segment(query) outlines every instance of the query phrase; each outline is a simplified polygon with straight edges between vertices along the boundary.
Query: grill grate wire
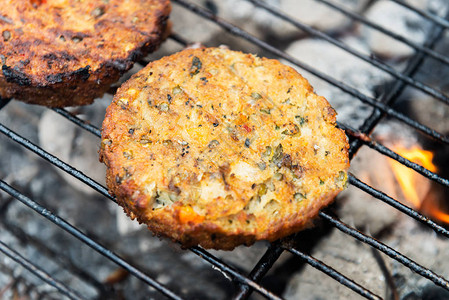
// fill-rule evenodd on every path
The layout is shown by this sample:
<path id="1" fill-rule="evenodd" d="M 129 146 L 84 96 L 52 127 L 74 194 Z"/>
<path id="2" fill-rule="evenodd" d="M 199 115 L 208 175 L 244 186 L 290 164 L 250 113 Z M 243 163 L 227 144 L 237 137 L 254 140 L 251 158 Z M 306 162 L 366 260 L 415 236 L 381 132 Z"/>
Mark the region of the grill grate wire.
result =
<path id="1" fill-rule="evenodd" d="M 315 37 L 317 37 L 326 41 L 362 60 L 393 76 L 403 82 L 415 87 L 423 92 L 440 100 L 444 103 L 449 104 L 449 98 L 440 91 L 434 89 L 427 85 L 397 71 L 393 68 L 375 58 L 375 57 L 366 55 L 347 45 L 335 38 L 312 27 L 297 21 L 285 13 L 278 10 L 274 7 L 259 0 L 248 0 L 257 6 L 262 8 L 302 30 Z"/>
<path id="2" fill-rule="evenodd" d="M 401 81 L 396 81 L 390 91 L 381 98 L 380 101 L 388 105 L 393 104 L 399 97 L 402 93 L 406 87 L 405 82 Z M 360 129 L 363 133 L 370 133 L 385 115 L 385 113 L 381 112 L 377 109 L 375 109 L 370 117 L 366 119 L 364 123 Z M 405 69 L 404 73 L 411 77 L 418 71 L 425 58 L 425 53 L 419 50 L 415 55 L 410 61 Z M 444 27 L 435 24 L 434 30 L 429 37 L 424 43 L 425 48 L 433 48 L 437 42 L 442 36 L 444 32 Z M 350 158 L 355 154 L 362 144 L 357 140 L 351 143 L 350 152 Z M 449 12 L 445 17 L 448 17 Z"/>
<path id="3" fill-rule="evenodd" d="M 315 0 L 322 3 L 350 18 L 370 27 L 371 28 L 383 33 L 384 34 L 413 48 L 413 49 L 421 51 L 427 54 L 428 56 L 446 64 L 449 64 L 449 58 L 433 50 L 427 46 L 424 46 L 411 41 L 403 36 L 395 33 L 373 22 L 362 16 L 352 12 L 345 8 L 335 3 L 331 2 L 327 0 Z"/>
<path id="4" fill-rule="evenodd" d="M 0 252 L 1 252 L 11 258 L 18 263 L 34 274 L 45 282 L 54 287 L 58 290 L 64 295 L 70 298 L 75 300 L 80 299 L 84 299 L 74 291 L 69 288 L 61 282 L 55 279 L 50 275 L 22 256 L 20 254 L 9 247 L 4 243 L 0 240 Z"/>
<path id="5" fill-rule="evenodd" d="M 403 0 L 390 0 L 392 1 L 407 8 L 408 9 L 415 12 L 429 20 L 433 21 L 433 22 L 446 28 L 447 30 L 449 27 L 449 21 L 436 15 L 427 12 L 417 8 Z M 319 0 L 317 1 L 321 1 L 323 0 Z"/>
<path id="6" fill-rule="evenodd" d="M 113 291 L 105 286 L 101 282 L 84 270 L 73 263 L 70 257 L 51 248 L 38 238 L 33 237 L 28 234 L 19 226 L 13 224 L 4 218 L 4 215 L 7 210 L 7 206 L 11 204 L 13 200 L 11 199 L 0 207 L 0 222 L 5 228 L 7 230 L 20 240 L 22 243 L 26 243 L 35 247 L 39 249 L 42 253 L 48 257 L 52 257 L 65 269 L 70 271 L 70 273 L 74 274 L 81 278 L 93 286 L 98 289 L 100 295 L 108 295 Z"/>
<path id="7" fill-rule="evenodd" d="M 263 41 L 258 39 L 226 21 L 219 18 L 207 10 L 183 0 L 172 0 L 176 3 L 219 25 L 232 34 L 240 37 L 276 55 L 289 61 L 362 101 L 376 108 L 375 112 L 360 130 L 355 130 L 344 124 L 339 124 L 353 140 L 352 149 L 357 149 L 365 145 L 400 162 L 404 165 L 445 186 L 449 186 L 448 180 L 406 159 L 384 146 L 366 136 L 386 114 L 397 119 L 414 128 L 425 133 L 443 143 L 448 143 L 448 138 L 432 129 L 400 113 L 389 107 L 390 102 L 395 100 L 407 84 L 427 90 L 413 79 L 414 70 L 418 69 L 427 54 L 443 62 L 448 63 L 448 58 L 432 50 L 433 46 L 449 23 L 440 17 L 420 11 L 401 1 L 393 0 L 436 23 L 436 33 L 422 46 L 413 43 L 402 37 L 396 38 L 415 48 L 418 52 L 414 57 L 414 68 L 410 67 L 410 72 L 399 73 L 395 71 L 393 75 L 397 78 L 395 92 L 383 103 L 365 95 L 353 88 L 303 63 Z M 290 245 L 289 240 L 294 238 L 288 238 L 280 243 L 273 243 L 248 276 L 242 274 L 201 248 L 195 247 L 189 250 L 207 261 L 239 283 L 239 287 L 235 295 L 235 299 L 246 299 L 253 289 L 270 299 L 279 299 L 279 297 L 258 284 L 282 253 L 287 250 L 359 294 L 369 299 L 379 299 L 381 298 L 313 257 L 298 250 Z M 132 274 L 172 299 L 181 299 L 175 293 L 129 264 L 111 251 L 97 243 L 59 217 L 53 214 L 3 181 L 0 181 L 0 188 L 76 237 L 127 270 Z M 321 211 L 319 215 L 324 220 L 345 233 L 388 255 L 424 277 L 449 290 L 449 282 L 432 271 L 421 266 L 397 251 L 345 224 L 325 211 Z M 4 126 L 0 123 L 0 132 L 91 187 L 110 200 L 115 201 L 108 193 L 106 188 L 79 171 Z M 449 238 L 449 231 L 416 211 L 402 204 L 396 200 L 364 183 L 350 174 L 349 179 L 350 184 L 385 202 L 428 226 L 441 235 Z M 99 129 L 73 115 L 64 109 L 53 110 L 84 129 L 99 137 L 101 133 Z M 353 51 L 332 38 L 303 24 L 293 20 L 302 29 L 315 36 L 321 37 L 330 42 L 355 55 Z M 430 95 L 443 98 L 447 97 L 437 90 L 428 86 Z M 188 41 L 173 33 L 172 39 L 185 45 Z M 374 59 L 359 57 L 382 69 Z M 0 109 L 8 104 L 9 100 L 1 100 Z M 382 26 L 374 25 L 375 29 L 388 33 Z M 58 289 L 62 294 L 68 288 L 59 285 Z M 41 276 L 57 283 L 49 274 Z M 362 17 L 346 12 L 348 16 L 358 19 Z M 325 0 L 317 0 L 330 6 L 335 5 Z M 269 9 L 274 15 L 281 15 L 278 11 Z M 258 5 L 263 4 L 257 0 L 248 0 Z M 17 253 L 8 252 L 8 256 L 17 256 Z M 22 265 L 26 265 L 27 261 L 19 261 Z M 361 22 L 370 22 L 362 19 Z"/>

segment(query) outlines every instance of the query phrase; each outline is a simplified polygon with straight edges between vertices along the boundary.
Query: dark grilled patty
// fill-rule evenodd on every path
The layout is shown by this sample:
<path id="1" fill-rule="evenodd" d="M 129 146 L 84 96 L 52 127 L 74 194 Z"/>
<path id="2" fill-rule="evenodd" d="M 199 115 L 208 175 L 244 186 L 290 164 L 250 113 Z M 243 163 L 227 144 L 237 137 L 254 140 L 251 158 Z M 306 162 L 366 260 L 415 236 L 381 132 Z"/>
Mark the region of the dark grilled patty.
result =
<path id="1" fill-rule="evenodd" d="M 0 96 L 4 98 L 14 98 L 30 103 L 54 107 L 83 105 L 91 103 L 93 99 L 102 95 L 123 73 L 131 68 L 135 60 L 158 48 L 163 38 L 171 8 L 169 0 L 87 0 L 83 1 L 71 0 L 12 0 L 0 2 L 0 57 L 2 68 L 0 75 Z"/>

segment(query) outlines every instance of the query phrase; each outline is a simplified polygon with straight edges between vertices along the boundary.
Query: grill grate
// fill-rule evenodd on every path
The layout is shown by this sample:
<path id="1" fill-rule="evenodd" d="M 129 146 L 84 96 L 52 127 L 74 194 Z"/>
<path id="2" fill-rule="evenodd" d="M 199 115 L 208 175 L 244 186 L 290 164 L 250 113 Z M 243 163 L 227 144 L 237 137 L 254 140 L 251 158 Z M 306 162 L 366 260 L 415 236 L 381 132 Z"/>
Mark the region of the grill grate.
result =
<path id="1" fill-rule="evenodd" d="M 449 64 L 449 58 L 432 49 L 449 26 L 449 22 L 445 19 L 418 9 L 403 1 L 391 0 L 424 17 L 433 23 L 432 33 L 421 46 L 327 0 L 316 0 L 353 19 L 361 22 L 414 48 L 417 52 L 410 60 L 404 72 L 399 72 L 377 59 L 362 54 L 342 43 L 333 37 L 315 29 L 258 0 L 248 1 L 293 24 L 310 35 L 325 40 L 397 78 L 389 93 L 378 99 L 368 96 L 354 88 L 306 64 L 260 39 L 218 17 L 208 10 L 184 0 L 172 0 L 177 4 L 218 25 L 231 34 L 245 40 L 278 57 L 284 59 L 374 108 L 373 113 L 357 131 L 347 124 L 338 123 L 339 127 L 345 130 L 351 141 L 351 157 L 355 156 L 360 147 L 365 145 L 395 160 L 430 179 L 449 188 L 449 180 L 401 156 L 380 143 L 371 139 L 368 135 L 385 116 L 392 117 L 442 143 L 449 144 L 449 138 L 444 135 L 401 113 L 391 107 L 407 86 L 412 86 L 432 96 L 445 104 L 449 104 L 449 98 L 442 92 L 413 78 L 427 56 L 434 58 L 444 64 Z M 229 265 L 202 248 L 194 247 L 189 250 L 215 267 L 237 284 L 234 299 L 247 299 L 253 290 L 270 299 L 281 299 L 278 295 L 267 289 L 259 283 L 285 250 L 289 252 L 367 299 L 381 299 L 381 297 L 330 267 L 325 263 L 298 249 L 295 245 L 295 235 L 271 244 L 250 273 L 246 274 Z M 182 299 L 179 295 L 106 247 L 102 245 L 59 216 L 51 212 L 49 208 L 42 206 L 4 181 L 0 179 L 0 189 L 24 204 L 126 270 L 133 275 L 171 299 Z M 320 218 L 331 226 L 385 254 L 438 285 L 449 291 L 449 281 L 431 270 L 418 264 L 411 259 L 372 237 L 349 226 L 334 216 L 328 209 L 319 213 Z M 105 187 L 55 156 L 0 123 L 0 132 L 8 138 L 31 151 L 84 183 L 108 199 L 115 202 L 114 198 L 109 195 Z M 443 237 L 449 237 L 449 231 L 415 210 L 363 182 L 351 174 L 348 179 L 350 184 L 386 203 L 422 223 Z M 0 252 L 11 258 L 57 289 L 60 293 L 72 299 L 82 299 L 78 292 L 71 289 L 0 241 Z M 63 109 L 53 109 L 58 113 L 81 128 L 100 138 L 100 130 L 96 127 Z M 182 45 L 190 44 L 186 38 L 173 33 L 170 38 Z M 0 103 L 0 109 L 6 106 L 10 101 L 2 99 Z"/>
<path id="2" fill-rule="evenodd" d="M 277 16 L 285 20 L 311 35 L 324 40 L 346 51 L 356 57 L 357 57 L 390 74 L 401 81 L 415 87 L 424 92 L 446 103 L 449 103 L 447 97 L 442 93 L 421 82 L 415 80 L 408 75 L 405 75 L 397 71 L 393 68 L 373 57 L 365 55 L 351 47 L 348 46 L 327 34 L 315 29 L 312 27 L 299 22 L 288 16 L 288 15 L 277 10 L 273 7 L 259 0 L 251 0 L 249 1 L 267 10 Z M 431 39 L 436 41 L 438 39 Z"/>
<path id="3" fill-rule="evenodd" d="M 81 297 L 74 291 L 70 289 L 62 283 L 53 278 L 48 274 L 28 260 L 2 242 L 0 240 L 0 252 L 1 252 L 11 258 L 15 261 L 40 278 L 47 283 L 53 286 L 59 290 L 61 294 L 65 295 L 71 299 L 81 299 Z"/>

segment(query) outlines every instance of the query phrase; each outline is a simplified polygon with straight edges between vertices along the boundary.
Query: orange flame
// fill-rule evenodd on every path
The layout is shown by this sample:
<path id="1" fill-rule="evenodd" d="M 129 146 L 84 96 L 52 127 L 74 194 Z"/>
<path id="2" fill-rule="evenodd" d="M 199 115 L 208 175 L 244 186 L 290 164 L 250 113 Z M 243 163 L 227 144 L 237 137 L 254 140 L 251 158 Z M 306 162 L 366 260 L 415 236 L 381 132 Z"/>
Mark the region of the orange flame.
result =
<path id="1" fill-rule="evenodd" d="M 419 183 L 418 182 L 420 174 L 409 168 L 394 160 L 390 159 L 391 168 L 401 188 L 403 194 L 407 201 L 415 208 L 420 209 L 424 199 L 419 197 L 416 187 Z M 392 149 L 400 155 L 409 160 L 420 165 L 433 172 L 437 171 L 436 166 L 432 163 L 433 157 L 433 153 L 422 149 L 417 146 L 408 149 L 400 145 L 397 145 Z M 449 224 L 449 214 L 444 213 L 438 208 L 436 203 L 427 204 L 426 210 L 432 217 Z"/>
<path id="2" fill-rule="evenodd" d="M 447 214 L 441 211 L 436 208 L 433 208 L 430 212 L 431 215 L 435 218 L 439 220 L 448 224 L 449 224 L 449 214 Z"/>
<path id="3" fill-rule="evenodd" d="M 419 174 L 413 170 L 394 160 L 390 160 L 391 166 L 394 174 L 401 188 L 404 195 L 407 200 L 411 204 L 416 208 L 420 207 L 423 200 L 418 195 L 417 191 L 415 187 L 418 179 Z M 399 145 L 392 148 L 397 152 L 397 153 L 407 159 L 424 167 L 433 172 L 437 170 L 435 166 L 432 162 L 433 157 L 433 153 L 429 151 L 423 150 L 417 146 L 415 146 L 410 149 L 404 147 Z"/>

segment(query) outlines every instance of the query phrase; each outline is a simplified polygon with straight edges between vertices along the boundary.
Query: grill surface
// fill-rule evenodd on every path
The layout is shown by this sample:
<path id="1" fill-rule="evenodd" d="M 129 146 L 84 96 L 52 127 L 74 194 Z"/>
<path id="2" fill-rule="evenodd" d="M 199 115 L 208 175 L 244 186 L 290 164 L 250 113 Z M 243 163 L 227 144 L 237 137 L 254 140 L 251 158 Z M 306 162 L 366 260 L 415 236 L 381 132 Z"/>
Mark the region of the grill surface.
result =
<path id="1" fill-rule="evenodd" d="M 449 144 L 448 137 L 394 109 L 394 105 L 406 88 L 411 86 L 438 100 L 438 105 L 449 105 L 449 97 L 438 89 L 414 78 L 425 60 L 431 58 L 436 60 L 443 65 L 449 65 L 449 58 L 433 50 L 435 46 L 449 27 L 449 23 L 446 19 L 428 12 L 419 10 L 404 1 L 393 0 L 400 5 L 418 14 L 431 23 L 432 29 L 423 44 L 416 43 L 366 19 L 333 2 L 326 0 L 316 0 L 354 21 L 362 23 L 410 46 L 415 50 L 415 54 L 408 59 L 405 68 L 400 72 L 386 63 L 372 56 L 363 54 L 341 42 L 334 36 L 313 28 L 260 0 L 248 1 L 272 14 L 292 24 L 307 34 L 324 40 L 340 48 L 356 57 L 391 75 L 395 80 L 387 92 L 376 98 L 371 97 L 352 87 L 304 63 L 298 58 L 291 56 L 268 42 L 260 39 L 216 16 L 212 11 L 183 0 L 173 0 L 174 4 L 195 13 L 199 18 L 208 20 L 237 38 L 245 40 L 258 47 L 263 54 L 286 60 L 290 63 L 353 96 L 356 101 L 360 101 L 374 108 L 372 113 L 357 130 L 346 124 L 339 122 L 338 126 L 346 131 L 351 143 L 350 153 L 351 158 L 356 156 L 359 149 L 366 146 L 401 163 L 444 187 L 449 187 L 449 180 L 399 155 L 379 142 L 371 139 L 370 134 L 380 122 L 386 118 L 395 119 L 443 145 Z M 187 250 L 209 263 L 235 285 L 234 299 L 247 299 L 253 291 L 269 299 L 280 299 L 279 295 L 260 283 L 279 258 L 286 250 L 367 299 L 381 299 L 381 297 L 361 285 L 356 278 L 349 278 L 326 264 L 308 254 L 306 248 L 301 246 L 300 240 L 305 236 L 301 233 L 271 244 L 249 274 L 240 270 L 239 266 L 232 266 L 203 249 L 196 247 Z M 115 253 L 116 249 L 111 249 L 100 244 L 95 237 L 85 233 L 55 213 L 48 207 L 44 207 L 4 180 L 0 180 L 0 187 L 3 191 L 3 197 L 8 194 L 73 236 L 128 272 L 170 299 L 182 299 L 180 291 L 175 291 L 157 280 L 155 276 L 140 267 L 137 260 L 131 261 Z M 328 226 L 336 228 L 345 234 L 366 244 L 390 257 L 444 289 L 449 290 L 449 281 L 438 274 L 372 237 L 342 222 L 329 208 L 319 213 L 322 222 Z M 9 141 L 27 149 L 44 159 L 47 164 L 51 164 L 68 173 L 99 193 L 108 200 L 115 202 L 114 198 L 109 195 L 106 188 L 49 152 L 0 123 L 0 131 Z M 372 187 L 351 174 L 349 178 L 350 184 L 393 207 L 424 225 L 443 237 L 449 237 L 449 230 L 415 210 L 399 202 L 392 197 Z M 60 294 L 72 299 L 83 299 L 83 291 L 76 291 L 59 281 L 56 274 L 49 274 L 36 264 L 0 240 L 0 252 L 9 257 L 55 288 Z M 73 274 L 82 278 L 100 291 L 100 295 L 108 295 L 109 287 L 83 270 L 67 262 L 67 267 Z M 101 130 L 64 109 L 54 109 L 54 111 L 99 138 Z M 183 36 L 173 33 L 170 38 L 184 47 L 190 43 L 188 36 Z M 11 102 L 4 98 L 0 103 L 1 110 Z M 6 210 L 11 200 L 4 203 L 0 211 Z M 31 243 L 32 238 L 25 235 L 27 242 Z"/>

